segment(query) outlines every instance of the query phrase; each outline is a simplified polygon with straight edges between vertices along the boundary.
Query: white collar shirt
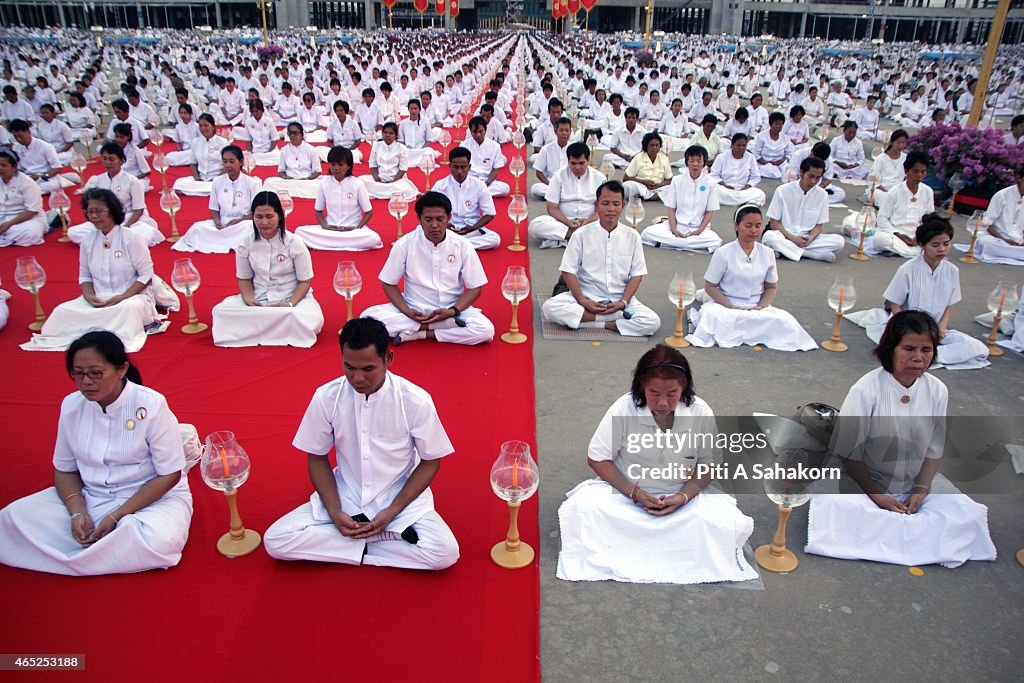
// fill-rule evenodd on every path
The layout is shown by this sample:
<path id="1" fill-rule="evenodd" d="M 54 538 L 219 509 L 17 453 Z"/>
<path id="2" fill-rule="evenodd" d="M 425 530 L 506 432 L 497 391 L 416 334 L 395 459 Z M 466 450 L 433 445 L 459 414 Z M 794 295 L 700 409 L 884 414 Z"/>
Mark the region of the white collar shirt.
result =
<path id="1" fill-rule="evenodd" d="M 120 202 L 124 210 L 126 217 L 141 209 L 144 216 L 147 211 L 144 186 L 141 180 L 126 171 L 122 168 L 120 172 L 112 178 L 105 172 L 92 177 L 86 182 L 86 189 L 104 189 L 112 191 Z"/>
<path id="2" fill-rule="evenodd" d="M 365 213 L 371 211 L 371 204 L 368 192 L 363 182 L 351 175 L 339 181 L 329 174 L 321 179 L 317 189 L 314 208 L 318 211 L 326 212 L 328 224 L 333 226 L 350 227 L 357 226 L 361 221 Z"/>
<path id="3" fill-rule="evenodd" d="M 647 271 L 641 239 L 637 231 L 620 223 L 610 232 L 601 226 L 599 222 L 592 222 L 576 230 L 570 238 L 560 265 L 560 271 L 577 276 L 583 296 L 594 301 L 616 301 L 622 299 L 628 281 L 633 277 L 646 275 Z"/>
<path id="4" fill-rule="evenodd" d="M 313 271 L 312 262 L 309 251 L 300 238 L 285 230 L 283 241 L 277 234 L 270 241 L 250 232 L 242 243 L 235 248 L 237 278 L 241 280 L 252 280 L 256 300 L 264 304 L 274 304 L 289 298 L 293 295 L 299 282 L 313 280 Z M 311 288 L 307 296 L 313 292 Z"/>
<path id="5" fill-rule="evenodd" d="M 41 140 L 45 141 L 56 147 L 65 145 L 74 142 L 78 139 L 67 124 L 56 118 L 49 122 L 41 119 L 35 127 L 35 132 Z"/>
<path id="6" fill-rule="evenodd" d="M 19 167 L 22 171 L 39 175 L 55 169 L 59 169 L 64 165 L 59 162 L 56 151 L 53 145 L 35 136 L 27 147 L 17 142 L 13 145 L 13 149 L 20 158 Z"/>
<path id="7" fill-rule="evenodd" d="M 740 159 L 736 159 L 730 148 L 726 149 L 716 157 L 712 165 L 711 173 L 719 182 L 740 187 L 746 185 L 755 186 L 760 182 L 761 178 L 755 157 L 750 151 L 746 151 Z"/>
<path id="8" fill-rule="evenodd" d="M 17 172 L 9 182 L 0 181 L 0 219 L 9 220 L 26 211 L 34 211 L 38 217 L 43 217 L 43 204 L 40 187 L 36 182 L 23 173 Z"/>
<path id="9" fill-rule="evenodd" d="M 844 136 L 838 135 L 831 141 L 832 155 L 834 161 L 849 164 L 861 164 L 865 159 L 865 155 L 862 141 L 856 137 L 851 140 L 846 140 Z"/>
<path id="10" fill-rule="evenodd" d="M 414 231 L 406 234 L 395 243 L 379 275 L 381 282 L 396 286 L 404 278 L 403 297 L 411 307 L 424 311 L 452 307 L 465 290 L 484 286 L 488 282 L 485 273 L 475 249 L 469 240 L 450 231 L 446 235 L 443 241 L 436 245 L 426 238 L 422 228 L 417 227 Z"/>
<path id="11" fill-rule="evenodd" d="M 607 180 L 604 174 L 588 166 L 585 174 L 581 177 L 577 177 L 567 164 L 551 177 L 545 196 L 546 201 L 557 204 L 560 210 L 568 219 L 573 220 L 588 218 L 594 214 L 596 209 L 596 189 Z"/>
<path id="12" fill-rule="evenodd" d="M 448 175 L 434 185 L 433 190 L 441 193 L 448 197 L 452 204 L 451 226 L 460 229 L 473 225 L 484 215 L 495 216 L 496 212 L 493 200 L 487 188 L 480 179 L 469 175 L 463 183 L 458 183 L 452 175 Z"/>
<path id="13" fill-rule="evenodd" d="M 185 466 L 185 458 L 177 419 L 168 406 L 165 398 L 156 391 L 127 381 L 119 397 L 104 409 L 78 392 L 68 395 L 62 402 L 53 459 L 54 468 L 63 472 L 78 472 L 86 492 L 116 496 L 120 501 L 129 498 L 154 477 L 181 472 Z M 187 487 L 187 481 L 183 476 L 178 485 Z"/>
<path id="14" fill-rule="evenodd" d="M 383 140 L 377 140 L 372 146 L 368 164 L 371 169 L 376 168 L 380 179 L 384 182 L 391 182 L 395 180 L 399 171 L 404 172 L 408 170 L 408 150 L 401 142 L 395 141 L 389 145 Z"/>
<path id="15" fill-rule="evenodd" d="M 80 247 L 79 284 L 91 283 L 97 296 L 104 297 L 121 294 L 135 283 L 149 284 L 153 277 L 153 264 L 147 243 L 141 235 L 122 226 L 116 226 L 105 236 L 97 229 L 91 230 L 84 236 Z M 147 289 L 141 296 L 149 296 Z"/>
<path id="16" fill-rule="evenodd" d="M 471 174 L 485 181 L 494 169 L 505 167 L 506 159 L 502 153 L 499 144 L 491 139 L 485 138 L 483 144 L 479 144 L 471 137 L 461 145 L 471 151 Z"/>
<path id="17" fill-rule="evenodd" d="M 213 180 L 208 207 L 212 211 L 218 211 L 222 222 L 228 222 L 241 218 L 250 212 L 252 200 L 262 187 L 262 181 L 258 178 L 241 173 L 233 182 L 225 172 Z"/>
<path id="18" fill-rule="evenodd" d="M 280 151 L 280 157 L 278 167 L 279 172 L 283 173 L 290 178 L 308 178 L 315 172 L 319 173 L 322 169 L 320 157 L 315 147 L 304 140 L 298 145 L 286 144 Z"/>
<path id="19" fill-rule="evenodd" d="M 919 254 L 900 266 L 890 282 L 883 295 L 885 299 L 902 307 L 926 312 L 936 320 L 940 320 L 948 307 L 961 301 L 961 292 L 958 268 L 947 260 L 943 259 L 933 271 L 925 260 L 923 254 Z"/>
<path id="20" fill-rule="evenodd" d="M 222 136 L 215 135 L 208 139 L 201 135 L 193 139 L 190 151 L 190 163 L 196 165 L 201 181 L 211 181 L 223 172 L 223 164 L 221 156 L 221 152 L 228 143 Z"/>
<path id="21" fill-rule="evenodd" d="M 664 203 L 667 208 L 674 209 L 678 229 L 684 234 L 688 234 L 697 228 L 703 220 L 705 213 L 716 211 L 720 208 L 717 183 L 707 172 L 702 172 L 696 180 L 692 178 L 688 170 L 684 169 L 682 173 L 672 178 L 669 188 L 669 192 L 664 195 Z"/>
<path id="22" fill-rule="evenodd" d="M 568 141 L 565 147 L 559 145 L 557 140 L 545 144 L 538 153 L 534 155 L 532 161 L 534 169 L 538 172 L 542 172 L 550 180 L 553 175 L 562 168 L 567 166 L 568 162 L 566 151 L 568 147 Z"/>
<path id="23" fill-rule="evenodd" d="M 997 192 L 992 199 L 987 210 L 987 215 L 996 229 L 1001 235 L 1018 243 L 1024 240 L 1024 200 L 1016 183 Z"/>
<path id="24" fill-rule="evenodd" d="M 782 185 L 777 188 L 767 211 L 767 217 L 779 221 L 786 230 L 792 234 L 806 237 L 817 224 L 825 225 L 829 219 L 828 193 L 817 184 L 805 193 L 797 180 Z"/>
<path id="25" fill-rule="evenodd" d="M 331 120 L 327 128 L 327 136 L 334 146 L 342 146 L 350 148 L 363 138 L 358 125 L 352 117 L 347 116 L 343 124 L 335 115 Z"/>
<path id="26" fill-rule="evenodd" d="M 918 226 L 923 215 L 934 212 L 934 194 L 932 188 L 920 182 L 916 195 L 911 193 L 906 183 L 902 181 L 880 197 L 877 219 L 877 230 L 890 233 L 900 228 L 913 234 Z"/>
<path id="27" fill-rule="evenodd" d="M 716 250 L 712 257 L 704 276 L 704 280 L 717 285 L 725 297 L 736 307 L 750 309 L 759 304 L 766 284 L 778 283 L 778 277 L 775 251 L 756 241 L 749 257 L 743 251 L 738 241 L 734 240 Z"/>

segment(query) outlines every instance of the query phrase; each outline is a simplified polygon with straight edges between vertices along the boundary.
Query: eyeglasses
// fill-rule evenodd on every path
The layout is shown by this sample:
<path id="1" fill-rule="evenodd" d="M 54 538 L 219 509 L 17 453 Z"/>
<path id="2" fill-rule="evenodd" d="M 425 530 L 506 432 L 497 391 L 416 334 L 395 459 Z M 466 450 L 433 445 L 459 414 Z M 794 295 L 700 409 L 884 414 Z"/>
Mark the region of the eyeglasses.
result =
<path id="1" fill-rule="evenodd" d="M 77 382 L 81 382 L 86 376 L 91 380 L 96 381 L 103 378 L 107 371 L 105 368 L 85 371 L 77 370 L 72 370 L 69 374 L 72 379 Z"/>

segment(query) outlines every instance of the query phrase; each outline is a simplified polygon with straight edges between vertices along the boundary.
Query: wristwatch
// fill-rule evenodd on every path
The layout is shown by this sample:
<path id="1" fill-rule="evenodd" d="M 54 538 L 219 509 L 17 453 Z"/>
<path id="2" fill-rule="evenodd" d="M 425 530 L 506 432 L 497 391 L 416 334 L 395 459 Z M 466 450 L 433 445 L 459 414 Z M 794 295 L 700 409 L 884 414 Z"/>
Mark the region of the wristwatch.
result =
<path id="1" fill-rule="evenodd" d="M 449 307 L 450 310 L 454 311 L 454 317 L 458 317 L 461 313 L 460 309 L 454 305 Z"/>

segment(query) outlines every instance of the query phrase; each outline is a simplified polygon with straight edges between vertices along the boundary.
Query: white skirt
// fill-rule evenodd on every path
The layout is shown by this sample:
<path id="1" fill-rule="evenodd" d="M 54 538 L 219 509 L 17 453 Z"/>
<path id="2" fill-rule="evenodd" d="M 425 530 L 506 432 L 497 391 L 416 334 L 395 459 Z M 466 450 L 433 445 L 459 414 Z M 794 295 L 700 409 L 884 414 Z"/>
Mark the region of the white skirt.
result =
<path id="1" fill-rule="evenodd" d="M 328 163 L 328 156 L 332 147 L 326 146 L 315 146 L 316 149 L 320 158 L 323 163 Z M 358 149 L 349 149 L 353 157 L 353 164 L 360 164 L 363 159 L 361 151 Z M 272 165 L 277 165 L 278 161 L 275 159 Z M 410 167 L 415 164 L 410 163 Z"/>
<path id="2" fill-rule="evenodd" d="M 866 494 L 817 494 L 811 497 L 806 552 L 842 559 L 858 559 L 910 566 L 933 564 L 956 567 L 969 560 L 996 560 L 996 549 L 990 538 L 987 521 L 987 506 L 974 502 L 940 474 L 933 479 L 931 491 L 916 514 L 903 514 L 879 508 Z M 900 495 L 895 498 L 905 501 L 908 496 Z"/>
<path id="3" fill-rule="evenodd" d="M 305 225 L 296 228 L 295 233 L 309 249 L 343 251 L 359 251 L 383 248 L 383 243 L 378 233 L 368 227 L 364 227 L 349 231 L 327 230 L 317 225 Z"/>
<path id="4" fill-rule="evenodd" d="M 288 179 L 277 177 L 273 177 L 265 180 L 263 184 L 263 190 L 278 193 L 282 190 L 287 191 L 293 199 L 301 198 L 310 199 L 315 199 L 320 182 L 320 178 L 312 179 Z"/>
<path id="5" fill-rule="evenodd" d="M 744 344 L 753 346 L 759 344 L 781 351 L 808 351 L 818 348 L 817 344 L 789 312 L 770 306 L 759 311 L 727 308 L 713 301 L 708 301 L 698 310 L 691 310 L 690 315 L 696 326 L 695 332 L 686 336 L 687 341 L 698 347 L 719 346 L 723 348 L 732 348 Z"/>
<path id="6" fill-rule="evenodd" d="M 256 166 L 267 166 L 278 167 L 280 160 L 280 151 L 277 147 L 266 152 L 254 152 L 253 156 Z"/>
<path id="7" fill-rule="evenodd" d="M 195 180 L 191 177 L 183 177 L 178 179 L 174 182 L 173 189 L 179 193 L 188 196 L 209 196 L 212 190 L 212 181 L 199 181 Z"/>
<path id="8" fill-rule="evenodd" d="M 680 232 L 685 236 L 679 237 L 672 234 L 667 221 L 649 226 L 641 232 L 641 239 L 644 245 L 704 253 L 712 253 L 722 245 L 722 238 L 709 226 L 700 234 L 688 234 L 690 228 L 682 225 Z"/>
<path id="9" fill-rule="evenodd" d="M 15 501 L 0 511 L 0 564 L 62 575 L 82 576 L 140 572 L 152 569 L 164 569 L 177 565 L 187 540 L 192 516 L 192 499 L 187 480 L 183 475 L 181 482 L 161 498 L 135 513 L 123 516 L 110 533 L 89 547 L 83 547 L 72 537 L 70 515 L 54 487 Z M 104 516 L 120 507 L 131 496 L 126 493 L 118 497 L 95 493 L 85 488 L 83 494 L 88 514 L 97 526 Z"/>
<path id="10" fill-rule="evenodd" d="M 110 307 L 95 308 L 82 297 L 58 305 L 50 314 L 39 334 L 34 335 L 29 341 L 21 345 L 22 349 L 32 351 L 64 351 L 74 341 L 86 332 L 94 330 L 108 330 L 117 335 L 130 353 L 140 351 L 146 340 L 145 327 L 157 318 L 154 302 L 148 291 L 128 298 Z M 108 298 L 115 294 L 98 292 L 97 297 Z"/>
<path id="11" fill-rule="evenodd" d="M 223 229 L 217 229 L 212 220 L 205 220 L 194 223 L 179 240 L 171 246 L 172 250 L 187 252 L 216 253 L 228 253 L 244 240 L 247 234 L 254 230 L 254 223 L 250 220 L 245 220 Z"/>
<path id="12" fill-rule="evenodd" d="M 296 307 L 273 307 L 247 306 L 240 295 L 230 296 L 212 309 L 213 327 L 212 333 L 215 345 L 225 347 L 274 346 L 293 346 L 303 348 L 313 347 L 324 323 L 324 316 L 318 303 L 310 292 Z"/>
<path id="13" fill-rule="evenodd" d="M 413 201 L 419 195 L 419 191 L 413 183 L 406 178 L 391 182 L 376 182 L 370 174 L 357 177 L 365 186 L 371 199 L 390 199 L 393 193 L 403 193 L 408 201 Z"/>
<path id="14" fill-rule="evenodd" d="M 742 513 L 731 496 L 705 491 L 682 508 L 666 516 L 652 516 L 603 481 L 595 479 L 583 482 L 568 493 L 558 512 L 561 532 L 562 546 L 558 559 L 557 578 L 575 581 L 611 580 L 640 583 L 692 584 L 756 579 L 759 575 L 744 558 L 743 549 L 753 530 L 753 520 Z"/>

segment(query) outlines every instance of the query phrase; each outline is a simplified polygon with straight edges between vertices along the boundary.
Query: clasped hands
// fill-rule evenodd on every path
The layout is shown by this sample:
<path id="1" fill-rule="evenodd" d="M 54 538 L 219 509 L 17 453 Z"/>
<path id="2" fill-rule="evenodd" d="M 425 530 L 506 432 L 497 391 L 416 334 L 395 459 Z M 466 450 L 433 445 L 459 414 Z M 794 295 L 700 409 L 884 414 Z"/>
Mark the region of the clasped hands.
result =
<path id="1" fill-rule="evenodd" d="M 676 494 L 657 496 L 648 493 L 639 488 L 636 493 L 636 503 L 641 506 L 648 513 L 655 516 L 662 516 L 670 513 L 685 505 L 688 501 L 684 495 L 680 494 Z"/>
<path id="2" fill-rule="evenodd" d="M 442 321 L 451 318 L 456 317 L 456 314 L 452 308 L 439 308 L 429 312 L 421 312 L 410 307 L 404 314 L 411 319 L 419 323 L 428 325 Z"/>
<path id="3" fill-rule="evenodd" d="M 597 315 L 606 315 L 621 311 L 626 308 L 625 302 L 621 300 L 609 303 L 604 303 L 598 302 L 585 298 L 579 302 L 587 312 Z"/>
<path id="4" fill-rule="evenodd" d="M 331 514 L 331 518 L 335 526 L 343 536 L 357 540 L 368 539 L 384 531 L 397 515 L 396 511 L 389 507 L 382 510 L 369 522 L 356 522 L 351 516 L 340 510 L 336 513 Z"/>

